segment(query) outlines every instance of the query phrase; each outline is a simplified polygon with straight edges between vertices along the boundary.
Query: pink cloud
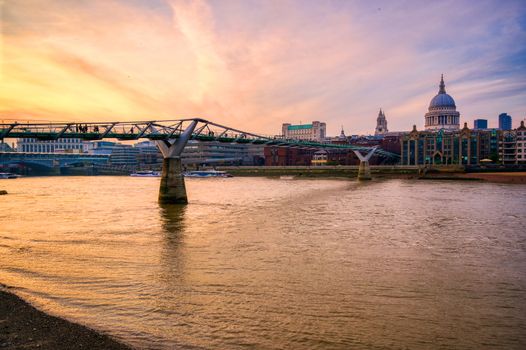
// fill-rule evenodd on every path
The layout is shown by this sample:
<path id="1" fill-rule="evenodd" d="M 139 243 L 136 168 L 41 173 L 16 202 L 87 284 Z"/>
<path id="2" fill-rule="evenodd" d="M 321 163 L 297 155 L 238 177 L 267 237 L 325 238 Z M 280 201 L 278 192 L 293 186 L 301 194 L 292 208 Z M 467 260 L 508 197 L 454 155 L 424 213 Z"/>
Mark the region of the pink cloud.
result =
<path id="1" fill-rule="evenodd" d="M 502 110 L 519 114 L 524 108 L 524 92 L 513 88 L 524 72 L 508 77 L 499 76 L 508 68 L 500 63 L 503 49 L 512 51 L 513 40 L 525 35 L 514 23 L 515 2 L 504 8 L 486 2 L 474 10 L 467 3 L 445 2 L 425 6 L 411 3 L 373 5 L 351 3 L 244 1 L 175 1 L 153 3 L 50 1 L 44 7 L 41 1 L 11 2 L 4 6 L 4 85 L 12 89 L 0 92 L 2 116 L 19 115 L 21 110 L 33 117 L 55 116 L 59 119 L 144 119 L 196 116 L 267 134 L 279 133 L 281 123 L 317 120 L 327 121 L 330 134 L 337 134 L 342 124 L 348 134 L 372 132 L 379 107 L 385 108 L 391 130 L 409 129 L 414 124 L 420 126 L 429 101 L 436 92 L 440 73 L 446 73 L 446 82 L 463 116 L 491 116 Z M 488 28 L 503 20 L 502 33 L 488 40 Z M 469 77 L 487 66 L 493 67 L 492 72 L 475 79 Z M 507 91 L 510 96 L 476 101 L 478 95 L 500 96 Z M 478 17 L 476 22 L 465 20 L 468 12 Z"/>

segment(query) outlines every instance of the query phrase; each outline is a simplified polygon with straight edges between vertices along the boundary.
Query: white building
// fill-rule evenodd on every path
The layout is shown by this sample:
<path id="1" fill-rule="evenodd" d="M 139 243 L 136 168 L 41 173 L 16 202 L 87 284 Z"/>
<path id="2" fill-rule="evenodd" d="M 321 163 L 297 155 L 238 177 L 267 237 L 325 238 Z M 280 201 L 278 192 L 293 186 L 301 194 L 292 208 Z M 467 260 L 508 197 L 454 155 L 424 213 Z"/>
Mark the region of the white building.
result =
<path id="1" fill-rule="evenodd" d="M 84 152 L 93 155 L 111 155 L 116 144 L 117 143 L 103 140 L 100 140 L 96 141 L 86 142 L 84 146 Z"/>
<path id="2" fill-rule="evenodd" d="M 265 145 L 248 144 L 240 143 L 225 143 L 217 141 L 211 141 L 201 142 L 203 141 L 190 140 L 184 149 L 182 155 L 183 163 L 188 164 L 210 164 L 208 165 L 221 164 L 252 165 L 264 165 L 264 149 Z"/>
<path id="3" fill-rule="evenodd" d="M 75 138 L 60 138 L 56 140 L 45 141 L 34 138 L 22 138 L 17 140 L 17 151 L 20 152 L 51 153 L 83 153 L 83 147 L 84 143 L 81 139 Z"/>
<path id="4" fill-rule="evenodd" d="M 520 127 L 515 130 L 516 134 L 516 163 L 519 164 L 526 164 L 526 128 L 524 124 L 524 121 L 521 121 Z"/>
<path id="5" fill-rule="evenodd" d="M 317 121 L 314 121 L 310 124 L 306 124 L 292 125 L 288 123 L 284 123 L 282 126 L 282 136 L 287 139 L 305 140 L 321 142 L 326 138 L 326 123 Z"/>
<path id="6" fill-rule="evenodd" d="M 139 153 L 139 149 L 127 144 L 116 143 L 112 149 L 110 157 L 110 164 L 115 165 L 121 165 L 136 166 L 138 163 L 137 156 Z"/>

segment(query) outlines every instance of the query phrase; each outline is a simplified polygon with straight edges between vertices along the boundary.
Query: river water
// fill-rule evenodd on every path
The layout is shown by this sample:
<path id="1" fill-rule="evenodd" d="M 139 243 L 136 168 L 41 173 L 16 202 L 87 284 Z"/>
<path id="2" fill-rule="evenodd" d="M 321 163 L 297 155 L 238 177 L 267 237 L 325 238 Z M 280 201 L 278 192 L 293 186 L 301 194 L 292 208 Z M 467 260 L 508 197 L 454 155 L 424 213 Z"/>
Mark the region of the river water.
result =
<path id="1" fill-rule="evenodd" d="M 190 205 L 160 207 L 157 202 L 158 178 L 109 177 L 42 177 L 0 181 L 0 186 L 10 194 L 0 197 L 0 281 L 43 310 L 108 333 L 137 348 L 158 349 L 465 349 L 526 349 L 526 186 L 468 182 L 389 180 L 363 183 L 347 180 L 291 180 L 262 178 L 186 179 Z"/>

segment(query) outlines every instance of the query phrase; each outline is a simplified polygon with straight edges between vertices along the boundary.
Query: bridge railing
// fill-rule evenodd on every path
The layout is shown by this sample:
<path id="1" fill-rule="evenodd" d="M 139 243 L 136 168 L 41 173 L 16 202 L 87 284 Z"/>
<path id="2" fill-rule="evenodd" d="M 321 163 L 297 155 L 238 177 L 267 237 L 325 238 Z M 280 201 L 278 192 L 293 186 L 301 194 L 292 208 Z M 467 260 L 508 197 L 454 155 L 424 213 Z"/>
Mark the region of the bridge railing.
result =
<path id="1" fill-rule="evenodd" d="M 0 140 L 6 138 L 34 138 L 40 140 L 57 140 L 63 138 L 76 138 L 84 140 L 98 140 L 107 139 L 130 140 L 146 139 L 153 140 L 164 140 L 177 139 L 192 122 L 198 121 L 191 138 L 200 141 L 214 141 L 230 143 L 248 143 L 282 147 L 318 150 L 319 149 L 347 149 L 363 151 L 372 150 L 372 147 L 346 144 L 334 144 L 303 140 L 287 139 L 281 136 L 274 136 L 262 135 L 241 130 L 198 118 L 187 118 L 174 120 L 150 121 L 102 122 L 40 123 L 18 123 L 0 124 Z M 384 157 L 399 158 L 398 154 L 390 153 L 378 148 L 374 153 Z"/>

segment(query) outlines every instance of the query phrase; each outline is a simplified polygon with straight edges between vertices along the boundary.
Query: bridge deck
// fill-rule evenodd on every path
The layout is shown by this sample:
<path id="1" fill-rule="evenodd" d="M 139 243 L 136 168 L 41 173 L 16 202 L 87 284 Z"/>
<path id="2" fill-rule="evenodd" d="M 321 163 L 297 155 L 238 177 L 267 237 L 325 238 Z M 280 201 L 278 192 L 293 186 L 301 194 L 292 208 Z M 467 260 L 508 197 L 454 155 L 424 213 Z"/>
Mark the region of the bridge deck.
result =
<path id="1" fill-rule="evenodd" d="M 60 123 L 23 123 L 0 124 L 0 140 L 7 138 L 33 138 L 44 141 L 56 140 L 62 138 L 76 138 L 89 141 L 106 139 L 131 140 L 145 139 L 154 140 L 162 140 L 177 139 L 191 122 L 196 121 L 199 122 L 190 139 L 201 141 L 215 141 L 227 143 L 246 143 L 306 149 L 347 149 L 365 151 L 372 150 L 372 147 L 346 144 L 333 144 L 289 139 L 273 136 L 265 136 L 240 130 L 215 123 L 203 119 L 194 118 L 188 119 L 157 121 L 120 122 Z M 399 155 L 377 148 L 375 154 L 389 158 L 399 158 Z"/>

